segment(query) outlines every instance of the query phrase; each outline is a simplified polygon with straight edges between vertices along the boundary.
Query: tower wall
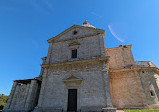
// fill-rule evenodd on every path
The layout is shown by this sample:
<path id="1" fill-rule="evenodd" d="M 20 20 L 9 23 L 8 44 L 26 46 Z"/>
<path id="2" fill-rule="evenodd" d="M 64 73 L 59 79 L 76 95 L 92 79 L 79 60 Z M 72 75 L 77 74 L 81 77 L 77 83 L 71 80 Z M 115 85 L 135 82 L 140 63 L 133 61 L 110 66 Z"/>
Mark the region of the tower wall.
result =
<path id="1" fill-rule="evenodd" d="M 129 68 L 135 64 L 131 49 L 132 46 L 130 45 L 126 45 L 128 46 L 121 46 L 114 48 L 107 49 L 106 47 L 106 53 L 109 57 L 110 55 L 109 64 L 109 69 L 116 69 Z"/>

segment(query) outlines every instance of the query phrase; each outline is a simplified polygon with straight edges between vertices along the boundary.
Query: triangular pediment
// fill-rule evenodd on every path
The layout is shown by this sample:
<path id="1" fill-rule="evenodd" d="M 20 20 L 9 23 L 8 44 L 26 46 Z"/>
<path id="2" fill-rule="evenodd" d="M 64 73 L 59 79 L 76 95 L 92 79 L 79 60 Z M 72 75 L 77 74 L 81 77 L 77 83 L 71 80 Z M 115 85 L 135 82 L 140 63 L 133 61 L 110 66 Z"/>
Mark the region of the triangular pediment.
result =
<path id="1" fill-rule="evenodd" d="M 77 76 L 73 75 L 70 75 L 63 79 L 64 82 L 77 81 L 82 81 L 83 79 Z"/>
<path id="2" fill-rule="evenodd" d="M 77 25 L 74 25 L 72 26 L 56 36 L 48 40 L 49 44 L 51 42 L 57 42 L 66 40 L 70 40 L 76 38 L 91 36 L 99 34 L 104 34 L 105 31 L 103 30 L 90 27 L 86 27 Z"/>

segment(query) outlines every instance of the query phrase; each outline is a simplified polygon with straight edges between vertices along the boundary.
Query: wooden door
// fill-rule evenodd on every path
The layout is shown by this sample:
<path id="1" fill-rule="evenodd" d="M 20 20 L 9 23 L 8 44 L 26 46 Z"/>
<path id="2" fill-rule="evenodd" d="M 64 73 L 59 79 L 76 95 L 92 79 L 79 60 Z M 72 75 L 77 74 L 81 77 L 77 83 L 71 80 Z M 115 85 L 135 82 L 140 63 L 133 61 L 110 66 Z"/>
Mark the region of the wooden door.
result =
<path id="1" fill-rule="evenodd" d="M 77 89 L 68 89 L 68 106 L 67 111 L 70 112 L 77 112 Z"/>

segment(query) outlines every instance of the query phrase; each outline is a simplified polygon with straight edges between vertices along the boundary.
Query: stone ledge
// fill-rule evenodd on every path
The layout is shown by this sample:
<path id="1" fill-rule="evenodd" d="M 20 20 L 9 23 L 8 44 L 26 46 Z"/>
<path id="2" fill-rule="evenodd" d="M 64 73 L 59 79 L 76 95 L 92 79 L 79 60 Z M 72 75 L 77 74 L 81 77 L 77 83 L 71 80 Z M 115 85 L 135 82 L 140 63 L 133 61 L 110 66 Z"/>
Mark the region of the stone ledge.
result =
<path id="1" fill-rule="evenodd" d="M 30 109 L 6 109 L 1 112 L 30 112 Z"/>
<path id="2" fill-rule="evenodd" d="M 153 71 L 159 73 L 159 68 L 155 67 L 132 67 L 134 68 L 130 68 L 116 69 L 111 69 L 108 71 L 112 73 L 113 72 L 120 72 L 133 71 L 139 71 L 144 70 Z"/>
<path id="3" fill-rule="evenodd" d="M 100 56 L 102 55 L 94 57 L 82 58 L 72 59 L 61 62 L 57 62 L 49 64 L 41 64 L 41 67 L 44 68 L 48 67 L 61 65 L 70 64 L 84 63 L 95 63 L 95 61 L 109 61 L 107 60 L 111 57 L 107 56 Z"/>
<path id="4" fill-rule="evenodd" d="M 64 112 L 62 108 L 48 107 L 42 108 L 38 107 L 34 107 L 36 108 L 32 111 L 35 112 Z"/>
<path id="5" fill-rule="evenodd" d="M 102 108 L 103 111 L 101 112 L 116 112 L 117 109 L 115 108 Z"/>
<path id="6" fill-rule="evenodd" d="M 81 111 L 79 112 L 116 112 L 116 108 L 84 108 L 86 109 L 81 109 Z"/>

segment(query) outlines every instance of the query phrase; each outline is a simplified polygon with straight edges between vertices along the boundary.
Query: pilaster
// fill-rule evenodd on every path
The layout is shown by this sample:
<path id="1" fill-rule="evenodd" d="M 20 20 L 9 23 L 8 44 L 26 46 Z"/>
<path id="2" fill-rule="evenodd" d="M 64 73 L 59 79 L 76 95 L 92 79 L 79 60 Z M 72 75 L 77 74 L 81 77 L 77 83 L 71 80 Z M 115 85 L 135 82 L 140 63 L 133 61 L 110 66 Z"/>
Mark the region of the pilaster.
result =
<path id="1" fill-rule="evenodd" d="M 24 97 L 25 101 L 24 106 L 25 107 L 26 102 L 29 90 L 30 86 L 30 84 L 28 82 L 26 89 Z"/>
<path id="2" fill-rule="evenodd" d="M 18 82 L 14 81 L 11 92 L 8 99 L 7 103 L 5 107 L 5 109 L 9 109 L 14 95 Z"/>
<path id="3" fill-rule="evenodd" d="M 13 109 L 15 107 L 17 98 L 18 98 L 18 95 L 20 86 L 21 85 L 17 84 L 14 94 L 14 95 L 11 102 L 10 108 Z"/>
<path id="4" fill-rule="evenodd" d="M 116 112 L 116 108 L 113 108 L 112 102 L 111 100 L 111 96 L 110 92 L 111 94 L 110 90 L 109 79 L 108 70 L 106 64 L 106 60 L 103 60 L 103 67 L 102 71 L 103 75 L 104 85 L 105 94 L 106 102 L 106 108 L 102 108 L 102 111 L 105 112 Z"/>
<path id="5" fill-rule="evenodd" d="M 105 61 L 103 61 L 103 68 L 102 72 L 103 72 L 104 86 L 106 99 L 106 106 L 108 107 L 112 107 L 111 96 L 110 92 L 110 88 L 109 81 L 108 72 Z"/>
<path id="6" fill-rule="evenodd" d="M 29 110 L 33 108 L 34 104 L 35 95 L 36 89 L 37 80 L 31 80 L 30 88 L 29 89 L 27 99 L 26 98 L 25 108 Z"/>
<path id="7" fill-rule="evenodd" d="M 42 83 L 40 93 L 38 102 L 38 106 L 35 108 L 42 107 L 42 104 L 44 97 L 45 88 L 46 84 L 47 73 L 47 69 L 46 67 L 42 76 Z"/>
<path id="8" fill-rule="evenodd" d="M 51 57 L 52 51 L 52 46 L 53 48 L 52 43 L 49 43 L 49 47 L 47 57 L 45 62 L 46 64 L 50 64 Z"/>
<path id="9" fill-rule="evenodd" d="M 103 34 L 100 34 L 99 37 L 100 47 L 101 51 L 101 55 L 103 56 L 107 55 L 105 53 L 105 47 L 104 38 Z"/>
<path id="10" fill-rule="evenodd" d="M 105 95 L 106 101 L 106 108 L 103 108 L 102 111 L 105 112 L 116 112 L 116 108 L 113 108 L 111 99 L 110 88 L 109 81 L 108 70 L 106 64 L 106 63 L 107 62 L 103 61 L 103 69 L 102 70 L 104 82 Z"/>

